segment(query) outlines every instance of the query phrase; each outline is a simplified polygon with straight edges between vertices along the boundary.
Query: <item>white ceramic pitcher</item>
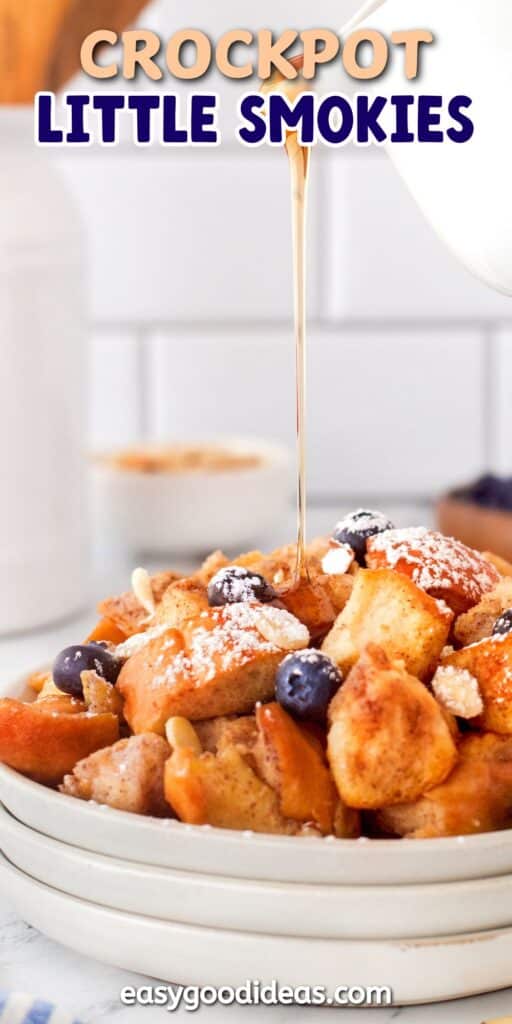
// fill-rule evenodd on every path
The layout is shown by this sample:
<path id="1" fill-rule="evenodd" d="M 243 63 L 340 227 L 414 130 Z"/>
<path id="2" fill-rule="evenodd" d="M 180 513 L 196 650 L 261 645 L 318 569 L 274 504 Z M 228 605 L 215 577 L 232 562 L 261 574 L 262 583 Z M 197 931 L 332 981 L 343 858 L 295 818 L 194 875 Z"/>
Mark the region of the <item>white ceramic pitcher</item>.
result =
<path id="1" fill-rule="evenodd" d="M 0 107 L 0 351 L 1 355 L 0 446 L 1 501 L 0 506 L 0 634 L 33 628 L 73 614 L 86 598 L 86 505 L 82 408 L 86 391 L 85 367 L 82 233 L 75 208 L 46 150 L 36 148 L 33 141 L 33 113 L 31 109 Z"/>
<path id="2" fill-rule="evenodd" d="M 371 0 L 342 31 L 342 36 L 363 26 L 379 30 L 389 37 L 394 30 L 424 28 L 434 32 L 435 42 L 424 49 L 420 76 L 410 83 L 404 76 L 403 48 L 394 56 L 386 73 L 370 87 L 381 95 L 401 93 L 442 95 L 445 99 L 463 93 L 473 99 L 471 114 L 475 124 L 474 136 L 468 143 L 458 144 L 447 141 L 441 144 L 417 143 L 389 144 L 390 155 L 425 215 L 443 240 L 469 269 L 489 285 L 506 294 L 512 293 L 512 0 Z M 339 67 L 332 66 L 321 86 L 340 90 Z M 357 83 L 358 91 L 367 91 L 368 83 Z"/>

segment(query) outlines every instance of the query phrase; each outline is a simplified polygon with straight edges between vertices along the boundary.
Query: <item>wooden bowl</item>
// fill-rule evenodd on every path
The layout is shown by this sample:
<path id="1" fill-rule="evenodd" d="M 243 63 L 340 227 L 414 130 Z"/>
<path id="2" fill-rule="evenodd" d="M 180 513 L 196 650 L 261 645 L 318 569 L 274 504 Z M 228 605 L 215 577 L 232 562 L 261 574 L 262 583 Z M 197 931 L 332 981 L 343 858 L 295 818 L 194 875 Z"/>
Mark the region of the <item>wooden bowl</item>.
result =
<path id="1" fill-rule="evenodd" d="M 490 551 L 509 561 L 512 561 L 512 511 L 483 507 L 469 500 L 448 495 L 438 501 L 436 512 L 437 526 L 442 533 L 456 538 L 468 546 L 481 551 Z"/>

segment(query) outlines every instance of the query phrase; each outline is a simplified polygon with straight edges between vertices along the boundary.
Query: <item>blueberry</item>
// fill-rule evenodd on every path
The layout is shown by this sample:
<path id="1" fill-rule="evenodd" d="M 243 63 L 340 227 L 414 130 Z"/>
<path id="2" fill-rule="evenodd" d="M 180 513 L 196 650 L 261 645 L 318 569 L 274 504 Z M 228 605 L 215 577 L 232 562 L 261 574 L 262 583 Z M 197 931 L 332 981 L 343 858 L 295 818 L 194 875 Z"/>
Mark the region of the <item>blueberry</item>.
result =
<path id="1" fill-rule="evenodd" d="M 370 537 L 394 528 L 393 524 L 381 513 L 362 509 L 348 515 L 336 525 L 333 535 L 334 539 L 340 543 L 347 544 L 352 548 L 359 564 L 364 567 L 367 543 Z"/>
<path id="2" fill-rule="evenodd" d="M 79 699 L 83 698 L 83 691 L 81 679 L 81 671 L 92 670 L 112 685 L 116 682 L 121 665 L 101 643 L 92 643 L 84 645 L 73 645 L 61 651 L 54 662 L 53 671 L 53 679 L 55 684 L 61 691 Z"/>
<path id="3" fill-rule="evenodd" d="M 467 488 L 464 496 L 484 507 L 508 510 L 512 509 L 512 479 L 508 477 L 499 477 L 492 474 L 487 474 L 481 477 Z"/>
<path id="4" fill-rule="evenodd" d="M 493 635 L 507 635 L 512 629 L 512 608 L 502 613 L 500 617 L 495 622 L 493 630 Z"/>
<path id="5" fill-rule="evenodd" d="M 306 649 L 286 656 L 279 666 L 276 677 L 276 698 L 283 708 L 296 718 L 325 723 L 328 705 L 343 682 L 343 678 L 338 668 L 328 657 L 314 649 Z"/>
<path id="6" fill-rule="evenodd" d="M 278 595 L 262 575 L 238 566 L 230 566 L 222 569 L 213 576 L 208 585 L 208 599 L 210 606 L 222 606 L 232 603 L 255 601 L 263 603 L 269 603 L 277 599 Z"/>

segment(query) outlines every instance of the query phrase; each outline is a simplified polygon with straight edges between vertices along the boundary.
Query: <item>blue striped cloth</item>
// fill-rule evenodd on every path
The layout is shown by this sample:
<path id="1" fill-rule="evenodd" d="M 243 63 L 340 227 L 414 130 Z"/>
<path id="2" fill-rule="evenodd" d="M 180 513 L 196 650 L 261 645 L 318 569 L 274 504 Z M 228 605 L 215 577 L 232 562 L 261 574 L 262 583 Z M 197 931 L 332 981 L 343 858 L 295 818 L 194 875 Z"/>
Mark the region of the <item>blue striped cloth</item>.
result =
<path id="1" fill-rule="evenodd" d="M 34 996 L 21 993 L 10 993 L 0 991 L 0 1024 L 81 1024 L 72 1015 L 45 1001 L 33 998 Z"/>

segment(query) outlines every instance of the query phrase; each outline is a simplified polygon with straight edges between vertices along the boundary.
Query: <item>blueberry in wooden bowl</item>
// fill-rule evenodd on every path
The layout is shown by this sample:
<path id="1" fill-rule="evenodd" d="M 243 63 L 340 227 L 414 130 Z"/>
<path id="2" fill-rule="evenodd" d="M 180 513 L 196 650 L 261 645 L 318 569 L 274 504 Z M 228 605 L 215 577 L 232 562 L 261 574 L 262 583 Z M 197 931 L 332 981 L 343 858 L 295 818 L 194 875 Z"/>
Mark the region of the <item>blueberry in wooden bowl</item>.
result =
<path id="1" fill-rule="evenodd" d="M 442 533 L 455 537 L 467 545 L 478 550 L 491 552 L 508 562 L 512 562 L 512 478 L 487 473 L 466 485 L 458 487 L 441 498 L 437 505 L 437 525 Z"/>

